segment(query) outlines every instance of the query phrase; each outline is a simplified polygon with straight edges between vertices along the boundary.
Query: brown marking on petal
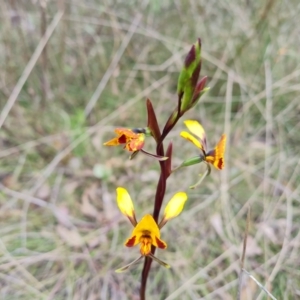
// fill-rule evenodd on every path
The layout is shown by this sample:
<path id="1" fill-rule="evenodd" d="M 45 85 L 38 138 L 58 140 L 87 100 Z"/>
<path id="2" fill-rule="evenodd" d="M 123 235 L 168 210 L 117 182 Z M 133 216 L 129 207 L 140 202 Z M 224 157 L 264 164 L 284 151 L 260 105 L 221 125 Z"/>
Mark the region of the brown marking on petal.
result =
<path id="1" fill-rule="evenodd" d="M 129 247 L 133 247 L 135 242 L 136 236 L 134 236 L 130 238 L 126 241 L 125 246 Z"/>
<path id="2" fill-rule="evenodd" d="M 161 240 L 159 238 L 155 237 L 158 248 L 162 249 L 166 249 L 167 247 L 166 243 L 165 243 Z"/>
<path id="3" fill-rule="evenodd" d="M 123 134 L 118 138 L 118 142 L 121 144 L 125 144 L 127 141 L 127 137 Z"/>
<path id="4" fill-rule="evenodd" d="M 221 138 L 214 150 L 210 150 L 207 154 L 205 158 L 205 160 L 209 163 L 213 164 L 217 169 L 221 170 L 224 168 L 225 164 L 224 159 L 224 155 L 226 143 L 226 136 L 224 133 L 221 137 Z"/>
<path id="5" fill-rule="evenodd" d="M 224 163 L 223 158 L 220 158 L 217 165 L 219 169 L 223 169 L 224 167 Z"/>

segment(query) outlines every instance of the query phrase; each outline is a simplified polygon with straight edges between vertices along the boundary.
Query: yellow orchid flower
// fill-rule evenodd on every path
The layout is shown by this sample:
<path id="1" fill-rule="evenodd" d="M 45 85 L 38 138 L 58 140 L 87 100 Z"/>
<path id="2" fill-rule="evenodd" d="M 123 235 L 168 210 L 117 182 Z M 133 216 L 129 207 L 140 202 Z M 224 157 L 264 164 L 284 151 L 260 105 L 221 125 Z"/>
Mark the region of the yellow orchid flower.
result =
<path id="1" fill-rule="evenodd" d="M 205 132 L 201 124 L 194 120 L 187 120 L 183 121 L 191 133 L 192 133 L 199 138 L 197 139 L 192 135 L 185 131 L 181 131 L 180 135 L 194 144 L 198 148 L 202 151 L 203 155 L 203 159 L 208 163 L 212 164 L 216 168 L 220 170 L 224 168 L 225 164 L 224 159 L 224 155 L 226 144 L 226 136 L 224 133 L 221 137 L 219 141 L 213 150 L 207 151 L 206 136 Z"/>
<path id="2" fill-rule="evenodd" d="M 165 208 L 164 215 L 159 225 L 158 225 L 151 214 L 146 214 L 138 223 L 135 218 L 134 207 L 130 196 L 126 189 L 122 187 L 118 187 L 116 191 L 117 193 L 117 203 L 120 210 L 123 214 L 129 218 L 134 227 L 130 237 L 125 241 L 125 246 L 132 247 L 140 244 L 140 249 L 141 257 L 140 257 L 131 263 L 115 271 L 120 272 L 127 270 L 132 265 L 139 261 L 143 257 L 148 256 L 168 269 L 170 266 L 153 255 L 151 251 L 151 247 L 154 246 L 161 249 L 167 249 L 167 243 L 160 238 L 160 229 L 165 225 L 167 221 L 179 215 L 183 209 L 185 203 L 187 199 L 186 193 L 182 192 L 176 193 L 171 199 Z"/>
<path id="3" fill-rule="evenodd" d="M 133 231 L 130 238 L 129 237 L 125 243 L 125 246 L 132 247 L 140 243 L 140 251 L 143 256 L 149 255 L 151 251 L 151 245 L 163 249 L 167 249 L 167 243 L 160 239 L 160 230 L 157 224 L 153 218 L 151 214 L 146 214 L 136 226 Z"/>

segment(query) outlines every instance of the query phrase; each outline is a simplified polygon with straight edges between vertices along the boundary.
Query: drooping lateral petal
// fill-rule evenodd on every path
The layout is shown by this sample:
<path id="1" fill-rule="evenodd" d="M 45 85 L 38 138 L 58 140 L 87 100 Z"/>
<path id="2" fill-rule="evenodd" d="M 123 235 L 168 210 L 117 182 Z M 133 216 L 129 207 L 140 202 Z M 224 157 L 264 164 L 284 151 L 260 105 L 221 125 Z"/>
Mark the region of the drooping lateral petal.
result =
<path id="1" fill-rule="evenodd" d="M 151 153 L 143 149 L 140 150 L 140 151 L 147 155 L 148 156 L 149 156 L 156 159 L 160 161 L 164 161 L 169 159 L 168 158 L 167 156 L 161 156 L 154 154 Z"/>
<path id="2" fill-rule="evenodd" d="M 117 203 L 119 208 L 122 213 L 130 219 L 130 221 L 136 224 L 134 209 L 133 203 L 129 194 L 126 189 L 122 187 L 118 187 L 116 190 L 117 194 Z"/>
<path id="3" fill-rule="evenodd" d="M 177 216 L 182 212 L 184 205 L 187 200 L 187 194 L 184 192 L 179 192 L 175 194 L 168 203 L 164 211 L 164 214 L 163 218 L 167 221 Z"/>
<path id="4" fill-rule="evenodd" d="M 201 175 L 200 173 L 200 179 L 195 183 L 197 184 L 192 185 L 188 188 L 193 189 L 195 188 L 201 184 L 205 177 L 209 175 L 211 171 L 210 166 L 207 162 L 206 166 L 207 164 L 207 169 L 204 174 Z"/>
<path id="5" fill-rule="evenodd" d="M 165 267 L 165 268 L 169 268 L 172 267 L 168 264 L 159 259 L 151 253 L 148 255 L 150 257 L 161 265 Z"/>
<path id="6" fill-rule="evenodd" d="M 139 152 L 140 151 L 135 151 L 130 155 L 129 159 L 131 160 L 135 158 Z"/>
<path id="7" fill-rule="evenodd" d="M 206 135 L 204 129 L 200 123 L 195 120 L 185 120 L 184 123 L 190 131 L 192 133 L 200 139 L 200 143 L 202 144 L 202 150 L 206 151 L 207 150 L 206 143 Z"/>
<path id="8" fill-rule="evenodd" d="M 180 134 L 180 136 L 186 139 L 191 142 L 197 147 L 202 150 L 203 150 L 203 147 L 199 141 L 193 136 L 189 133 L 185 131 L 182 131 Z"/>
<path id="9" fill-rule="evenodd" d="M 226 136 L 227 135 L 223 134 L 220 139 L 214 150 L 210 150 L 207 154 L 205 158 L 205 160 L 209 163 L 213 164 L 217 169 L 221 170 L 224 168 L 225 164 L 224 160 L 224 156 L 226 145 Z"/>
<path id="10" fill-rule="evenodd" d="M 139 257 L 127 265 L 116 270 L 115 271 L 116 273 L 120 273 L 125 271 L 130 267 L 135 264 L 143 258 L 143 256 L 141 256 Z"/>

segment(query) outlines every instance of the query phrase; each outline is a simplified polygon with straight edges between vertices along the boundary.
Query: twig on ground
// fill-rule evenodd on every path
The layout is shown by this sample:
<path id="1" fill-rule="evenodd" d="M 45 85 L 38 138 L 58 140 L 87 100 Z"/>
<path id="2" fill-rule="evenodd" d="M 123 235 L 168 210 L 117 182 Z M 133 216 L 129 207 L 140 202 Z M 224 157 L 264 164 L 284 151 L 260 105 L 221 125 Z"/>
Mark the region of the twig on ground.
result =
<path id="1" fill-rule="evenodd" d="M 247 217 L 245 232 L 244 236 L 243 245 L 243 250 L 241 260 L 241 270 L 239 276 L 239 283 L 238 287 L 237 300 L 240 300 L 241 295 L 242 283 L 243 272 L 245 259 L 247 244 L 247 239 L 249 230 L 250 218 L 250 206 L 248 206 Z"/>
<path id="2" fill-rule="evenodd" d="M 270 297 L 274 300 L 277 300 L 262 284 L 254 277 L 247 271 L 244 269 L 241 270 L 241 271 L 247 274 L 261 289 Z"/>

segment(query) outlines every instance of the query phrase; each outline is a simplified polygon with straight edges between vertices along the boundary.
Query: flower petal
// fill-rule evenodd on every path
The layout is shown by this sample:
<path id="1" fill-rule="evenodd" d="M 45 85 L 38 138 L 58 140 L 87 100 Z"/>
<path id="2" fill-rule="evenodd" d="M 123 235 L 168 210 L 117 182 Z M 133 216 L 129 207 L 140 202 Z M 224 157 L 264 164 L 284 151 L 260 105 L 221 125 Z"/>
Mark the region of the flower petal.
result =
<path id="1" fill-rule="evenodd" d="M 137 236 L 138 241 L 142 235 L 145 235 L 145 233 L 149 234 L 154 241 L 155 237 L 161 238 L 160 237 L 160 231 L 157 224 L 154 219 L 152 215 L 149 214 L 145 215 L 135 227 L 132 233 L 132 236 Z"/>
<path id="2" fill-rule="evenodd" d="M 130 138 L 135 138 L 137 137 L 137 133 L 133 132 L 131 129 L 125 128 L 117 128 L 114 130 L 117 135 L 120 136 L 124 135 L 126 137 L 132 139 Z"/>
<path id="3" fill-rule="evenodd" d="M 135 158 L 140 151 L 135 151 L 130 155 L 129 159 L 131 160 Z"/>
<path id="4" fill-rule="evenodd" d="M 202 147 L 201 149 L 205 151 L 207 150 L 206 143 L 206 135 L 204 129 L 200 123 L 195 120 L 185 120 L 184 123 L 190 131 L 192 133 L 198 137 L 199 138 L 202 145 Z"/>
<path id="5" fill-rule="evenodd" d="M 125 271 L 130 267 L 135 264 L 143 258 L 145 256 L 141 256 L 139 257 L 127 265 L 116 270 L 115 271 L 116 273 L 120 273 Z"/>
<path id="6" fill-rule="evenodd" d="M 116 146 L 121 144 L 119 140 L 119 137 L 115 137 L 117 138 L 114 138 L 110 140 L 109 141 L 104 143 L 103 145 L 108 146 Z"/>
<path id="7" fill-rule="evenodd" d="M 152 157 L 160 161 L 163 161 L 168 160 L 168 157 L 164 156 L 160 156 L 155 154 L 149 153 L 149 152 L 144 150 L 144 149 L 139 150 L 148 156 Z"/>
<path id="8" fill-rule="evenodd" d="M 130 247 L 132 247 L 138 244 L 139 241 L 137 240 L 136 236 L 131 236 L 133 237 L 128 238 L 125 243 L 125 246 Z"/>
<path id="9" fill-rule="evenodd" d="M 164 211 L 163 221 L 164 224 L 169 220 L 179 215 L 183 209 L 184 205 L 187 200 L 187 194 L 184 192 L 179 192 L 175 194 L 168 203 Z M 161 225 L 162 223 L 162 222 L 160 223 Z"/>
<path id="10" fill-rule="evenodd" d="M 188 140 L 193 143 L 197 148 L 198 146 L 198 148 L 203 150 L 203 147 L 201 143 L 193 136 L 189 133 L 185 131 L 182 131 L 180 134 L 180 136 Z"/>
<path id="11" fill-rule="evenodd" d="M 168 246 L 167 245 L 166 243 L 160 239 L 160 232 L 159 228 L 152 215 L 148 214 L 147 213 L 135 227 L 133 230 L 131 237 L 135 237 L 135 240 L 133 244 L 134 245 L 138 244 L 136 243 L 141 243 L 141 246 L 140 251 L 142 255 L 147 256 L 151 251 L 151 245 L 164 249 Z M 129 239 L 125 242 L 130 244 L 130 239 Z"/>
<path id="12" fill-rule="evenodd" d="M 213 164 L 217 169 L 221 170 L 224 168 L 225 164 L 224 160 L 224 156 L 226 145 L 226 136 L 227 135 L 223 134 L 220 139 L 214 150 L 210 150 L 207 154 L 205 158 L 205 160 L 209 163 Z"/>
<path id="13" fill-rule="evenodd" d="M 134 132 L 130 129 L 124 128 L 117 128 L 114 130 L 117 135 L 118 136 L 109 141 L 104 143 L 104 145 L 109 146 L 116 146 L 122 144 L 127 144 L 131 142 L 133 138 L 134 139 L 138 139 L 140 135 Z M 129 150 L 132 151 L 134 150 Z"/>
<path id="14" fill-rule="evenodd" d="M 204 174 L 201 175 L 200 173 L 200 179 L 195 183 L 197 184 L 192 185 L 188 188 L 193 189 L 195 188 L 201 184 L 205 177 L 209 175 L 211 171 L 210 165 L 207 163 L 206 162 L 207 169 Z"/>
<path id="15" fill-rule="evenodd" d="M 117 194 L 117 203 L 119 208 L 122 213 L 130 219 L 131 223 L 135 226 L 137 222 L 136 223 L 134 208 L 133 203 L 129 194 L 126 189 L 122 187 L 118 187 L 116 190 Z"/>
<path id="16" fill-rule="evenodd" d="M 157 237 L 156 236 L 154 241 L 153 239 L 153 244 L 154 246 L 159 248 L 162 249 L 166 249 L 167 247 L 167 246 L 166 242 L 165 242 L 159 238 Z"/>
<path id="17" fill-rule="evenodd" d="M 140 134 L 136 134 L 136 137 L 132 138 L 131 141 L 126 144 L 126 149 L 133 152 L 139 150 L 144 146 L 145 138 L 145 134 L 141 133 Z"/>
<path id="18" fill-rule="evenodd" d="M 166 263 L 159 259 L 151 253 L 148 255 L 150 257 L 161 265 L 165 267 L 166 268 L 170 268 L 170 265 Z"/>

